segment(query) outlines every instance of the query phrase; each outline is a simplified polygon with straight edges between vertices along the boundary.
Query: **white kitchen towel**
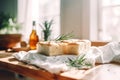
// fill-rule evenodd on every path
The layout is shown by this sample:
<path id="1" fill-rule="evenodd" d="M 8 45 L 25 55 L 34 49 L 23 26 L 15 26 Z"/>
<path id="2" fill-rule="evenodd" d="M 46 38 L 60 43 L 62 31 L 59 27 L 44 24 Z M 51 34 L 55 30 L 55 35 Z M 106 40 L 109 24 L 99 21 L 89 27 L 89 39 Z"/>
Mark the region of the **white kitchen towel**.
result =
<path id="1" fill-rule="evenodd" d="M 37 52 L 35 49 L 34 51 L 24 52 L 26 51 L 21 51 L 17 53 L 13 54 L 13 56 L 17 59 L 26 63 L 31 64 L 44 69 L 52 73 L 60 73 L 61 71 L 65 71 L 69 70 L 69 68 L 66 64 L 68 61 L 68 57 L 70 59 L 74 59 L 78 56 L 72 55 L 68 55 L 54 56 L 47 56 L 37 53 Z"/>
<path id="2" fill-rule="evenodd" d="M 62 71 L 66 71 L 70 69 L 66 64 L 69 60 L 70 59 L 74 59 L 78 57 L 79 56 L 73 55 L 67 55 L 51 56 L 47 56 L 37 53 L 37 51 L 35 50 L 33 51 L 26 52 L 22 51 L 21 51 L 17 53 L 13 54 L 14 57 L 19 60 L 25 62 L 29 64 L 31 64 L 44 69 L 49 71 L 50 72 L 54 73 L 58 73 Z M 94 67 L 95 63 L 108 63 L 113 61 L 116 62 L 120 63 L 120 43 L 118 42 L 111 42 L 107 44 L 107 45 L 99 47 L 91 47 L 89 51 L 86 53 L 85 54 L 86 61 L 87 61 L 93 65 Z"/>
<path id="3" fill-rule="evenodd" d="M 99 47 L 100 51 L 101 49 L 102 54 L 102 58 L 103 60 L 99 62 L 102 63 L 107 63 L 112 62 L 116 62 L 120 63 L 120 42 L 111 42 L 107 44 L 107 45 Z"/>
<path id="4" fill-rule="evenodd" d="M 106 63 L 115 62 L 120 63 L 120 42 L 111 42 L 105 45 L 106 46 L 95 47 L 91 47 L 91 49 L 86 53 L 86 57 L 87 59 L 90 58 L 94 60 L 95 62 L 93 63 Z"/>

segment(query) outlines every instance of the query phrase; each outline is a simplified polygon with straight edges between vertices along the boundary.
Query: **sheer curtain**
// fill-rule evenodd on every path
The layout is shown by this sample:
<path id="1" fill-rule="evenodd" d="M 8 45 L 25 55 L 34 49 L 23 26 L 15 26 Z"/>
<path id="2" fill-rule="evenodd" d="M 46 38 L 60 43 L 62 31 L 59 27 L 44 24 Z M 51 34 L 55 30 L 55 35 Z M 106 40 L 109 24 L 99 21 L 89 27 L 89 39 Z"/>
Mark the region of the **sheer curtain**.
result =
<path id="1" fill-rule="evenodd" d="M 39 0 L 39 18 L 38 22 L 40 23 L 44 23 L 42 22 L 46 19 L 49 20 L 53 19 L 52 32 L 51 39 L 53 39 L 57 37 L 59 34 L 60 36 L 60 0 Z"/>
<path id="2" fill-rule="evenodd" d="M 99 27 L 100 31 L 99 29 L 99 38 L 100 40 L 109 41 L 120 41 L 120 36 L 119 38 L 120 30 L 120 0 L 99 0 L 99 15 L 100 13 L 99 18 L 99 25 L 100 23 Z"/>
<path id="3" fill-rule="evenodd" d="M 45 19 L 49 20 L 53 19 L 54 20 L 54 24 L 52 26 L 52 34 L 51 38 L 53 38 L 57 37 L 60 33 L 60 0 L 18 0 L 18 21 L 20 24 L 21 22 L 23 27 L 21 32 L 23 33 L 23 40 L 28 41 L 29 37 L 32 27 L 32 22 L 33 20 L 36 21 L 37 25 L 37 32 L 39 36 L 39 38 L 43 38 L 41 36 L 42 32 L 40 26 L 39 27 L 40 22 L 42 24 Z"/>
<path id="4" fill-rule="evenodd" d="M 18 22 L 22 24 L 22 29 L 21 33 L 23 34 L 23 38 L 22 39 L 26 41 L 27 41 L 32 27 L 31 22 L 32 24 L 32 9 L 31 11 L 32 7 L 31 4 L 32 6 L 32 0 L 18 0 Z"/>

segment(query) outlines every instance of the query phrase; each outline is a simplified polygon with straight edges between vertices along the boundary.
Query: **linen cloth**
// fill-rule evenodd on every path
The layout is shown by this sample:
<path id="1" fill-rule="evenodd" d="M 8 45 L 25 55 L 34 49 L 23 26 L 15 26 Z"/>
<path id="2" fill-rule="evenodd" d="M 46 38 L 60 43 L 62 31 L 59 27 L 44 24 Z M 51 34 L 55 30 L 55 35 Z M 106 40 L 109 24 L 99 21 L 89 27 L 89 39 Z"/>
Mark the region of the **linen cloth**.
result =
<path id="1" fill-rule="evenodd" d="M 78 56 L 72 55 L 67 55 L 53 56 L 47 56 L 37 53 L 37 51 L 36 50 L 32 51 L 34 50 L 28 52 L 22 51 L 21 51 L 17 53 L 13 54 L 14 57 L 19 60 L 26 63 L 31 64 L 44 69 L 52 73 L 57 73 L 55 74 L 62 72 L 60 71 L 65 71 L 69 70 L 69 68 L 66 64 L 68 61 L 68 57 L 70 59 L 74 59 Z"/>
<path id="2" fill-rule="evenodd" d="M 77 56 L 75 55 L 67 55 L 51 56 L 46 56 L 39 53 L 38 54 L 36 50 L 32 50 L 34 51 L 24 52 L 26 51 L 21 51 L 17 53 L 13 54 L 14 57 L 19 60 L 25 62 L 29 64 L 31 64 L 44 69 L 52 73 L 56 73 L 56 74 L 61 72 L 62 71 L 66 71 L 71 69 L 66 63 L 70 60 L 68 59 L 73 59 L 78 58 L 76 57 L 83 55 L 81 54 Z M 120 42 L 111 42 L 109 43 L 104 46 L 97 47 L 93 46 L 90 49 L 87 53 L 82 53 L 85 54 L 86 61 L 92 64 L 93 67 L 95 64 L 96 63 L 105 63 L 116 62 L 120 63 Z"/>

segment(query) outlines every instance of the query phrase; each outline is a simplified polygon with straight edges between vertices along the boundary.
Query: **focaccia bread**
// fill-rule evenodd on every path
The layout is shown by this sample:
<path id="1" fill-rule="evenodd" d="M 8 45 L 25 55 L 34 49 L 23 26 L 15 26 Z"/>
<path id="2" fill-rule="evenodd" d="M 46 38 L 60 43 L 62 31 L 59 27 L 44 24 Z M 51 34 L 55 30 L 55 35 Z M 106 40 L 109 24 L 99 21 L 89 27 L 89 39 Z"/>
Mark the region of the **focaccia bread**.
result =
<path id="1" fill-rule="evenodd" d="M 81 40 L 75 39 L 71 39 L 69 40 L 55 41 L 48 41 L 46 42 L 42 41 L 44 42 L 39 42 L 37 45 L 37 49 L 38 53 L 39 53 L 52 56 L 55 55 L 60 55 L 67 54 L 78 55 L 82 53 L 86 53 L 89 49 L 91 46 L 91 42 L 88 40 Z"/>
<path id="2" fill-rule="evenodd" d="M 90 48 L 91 46 L 91 42 L 88 40 L 83 40 L 75 39 L 72 39 L 68 40 L 63 40 L 62 43 L 67 43 L 67 45 L 65 49 L 66 49 L 66 53 L 65 51 L 64 54 L 73 54 L 78 55 L 82 53 L 86 53 Z"/>
<path id="3" fill-rule="evenodd" d="M 63 52 L 62 48 L 59 44 L 59 43 L 53 41 L 49 41 L 47 42 L 39 42 L 37 45 L 37 52 L 42 54 L 49 55 L 58 55 L 63 54 Z"/>

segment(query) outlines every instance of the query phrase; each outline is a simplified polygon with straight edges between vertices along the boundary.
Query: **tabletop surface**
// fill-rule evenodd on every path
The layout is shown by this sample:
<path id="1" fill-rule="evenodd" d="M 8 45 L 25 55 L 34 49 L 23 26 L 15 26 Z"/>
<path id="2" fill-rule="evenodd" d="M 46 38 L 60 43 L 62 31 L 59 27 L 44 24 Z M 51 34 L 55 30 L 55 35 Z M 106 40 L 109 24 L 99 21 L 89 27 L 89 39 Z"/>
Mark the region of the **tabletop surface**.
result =
<path id="1" fill-rule="evenodd" d="M 63 72 L 59 74 L 53 74 L 51 73 L 36 67 L 31 65 L 26 64 L 17 60 L 11 55 L 13 53 L 0 53 L 0 68 L 3 68 L 8 70 L 11 71 L 21 74 L 25 76 L 27 76 L 35 79 L 36 80 L 120 80 L 120 64 L 115 63 L 105 64 L 100 64 L 88 70 L 73 70 L 65 72 Z"/>

